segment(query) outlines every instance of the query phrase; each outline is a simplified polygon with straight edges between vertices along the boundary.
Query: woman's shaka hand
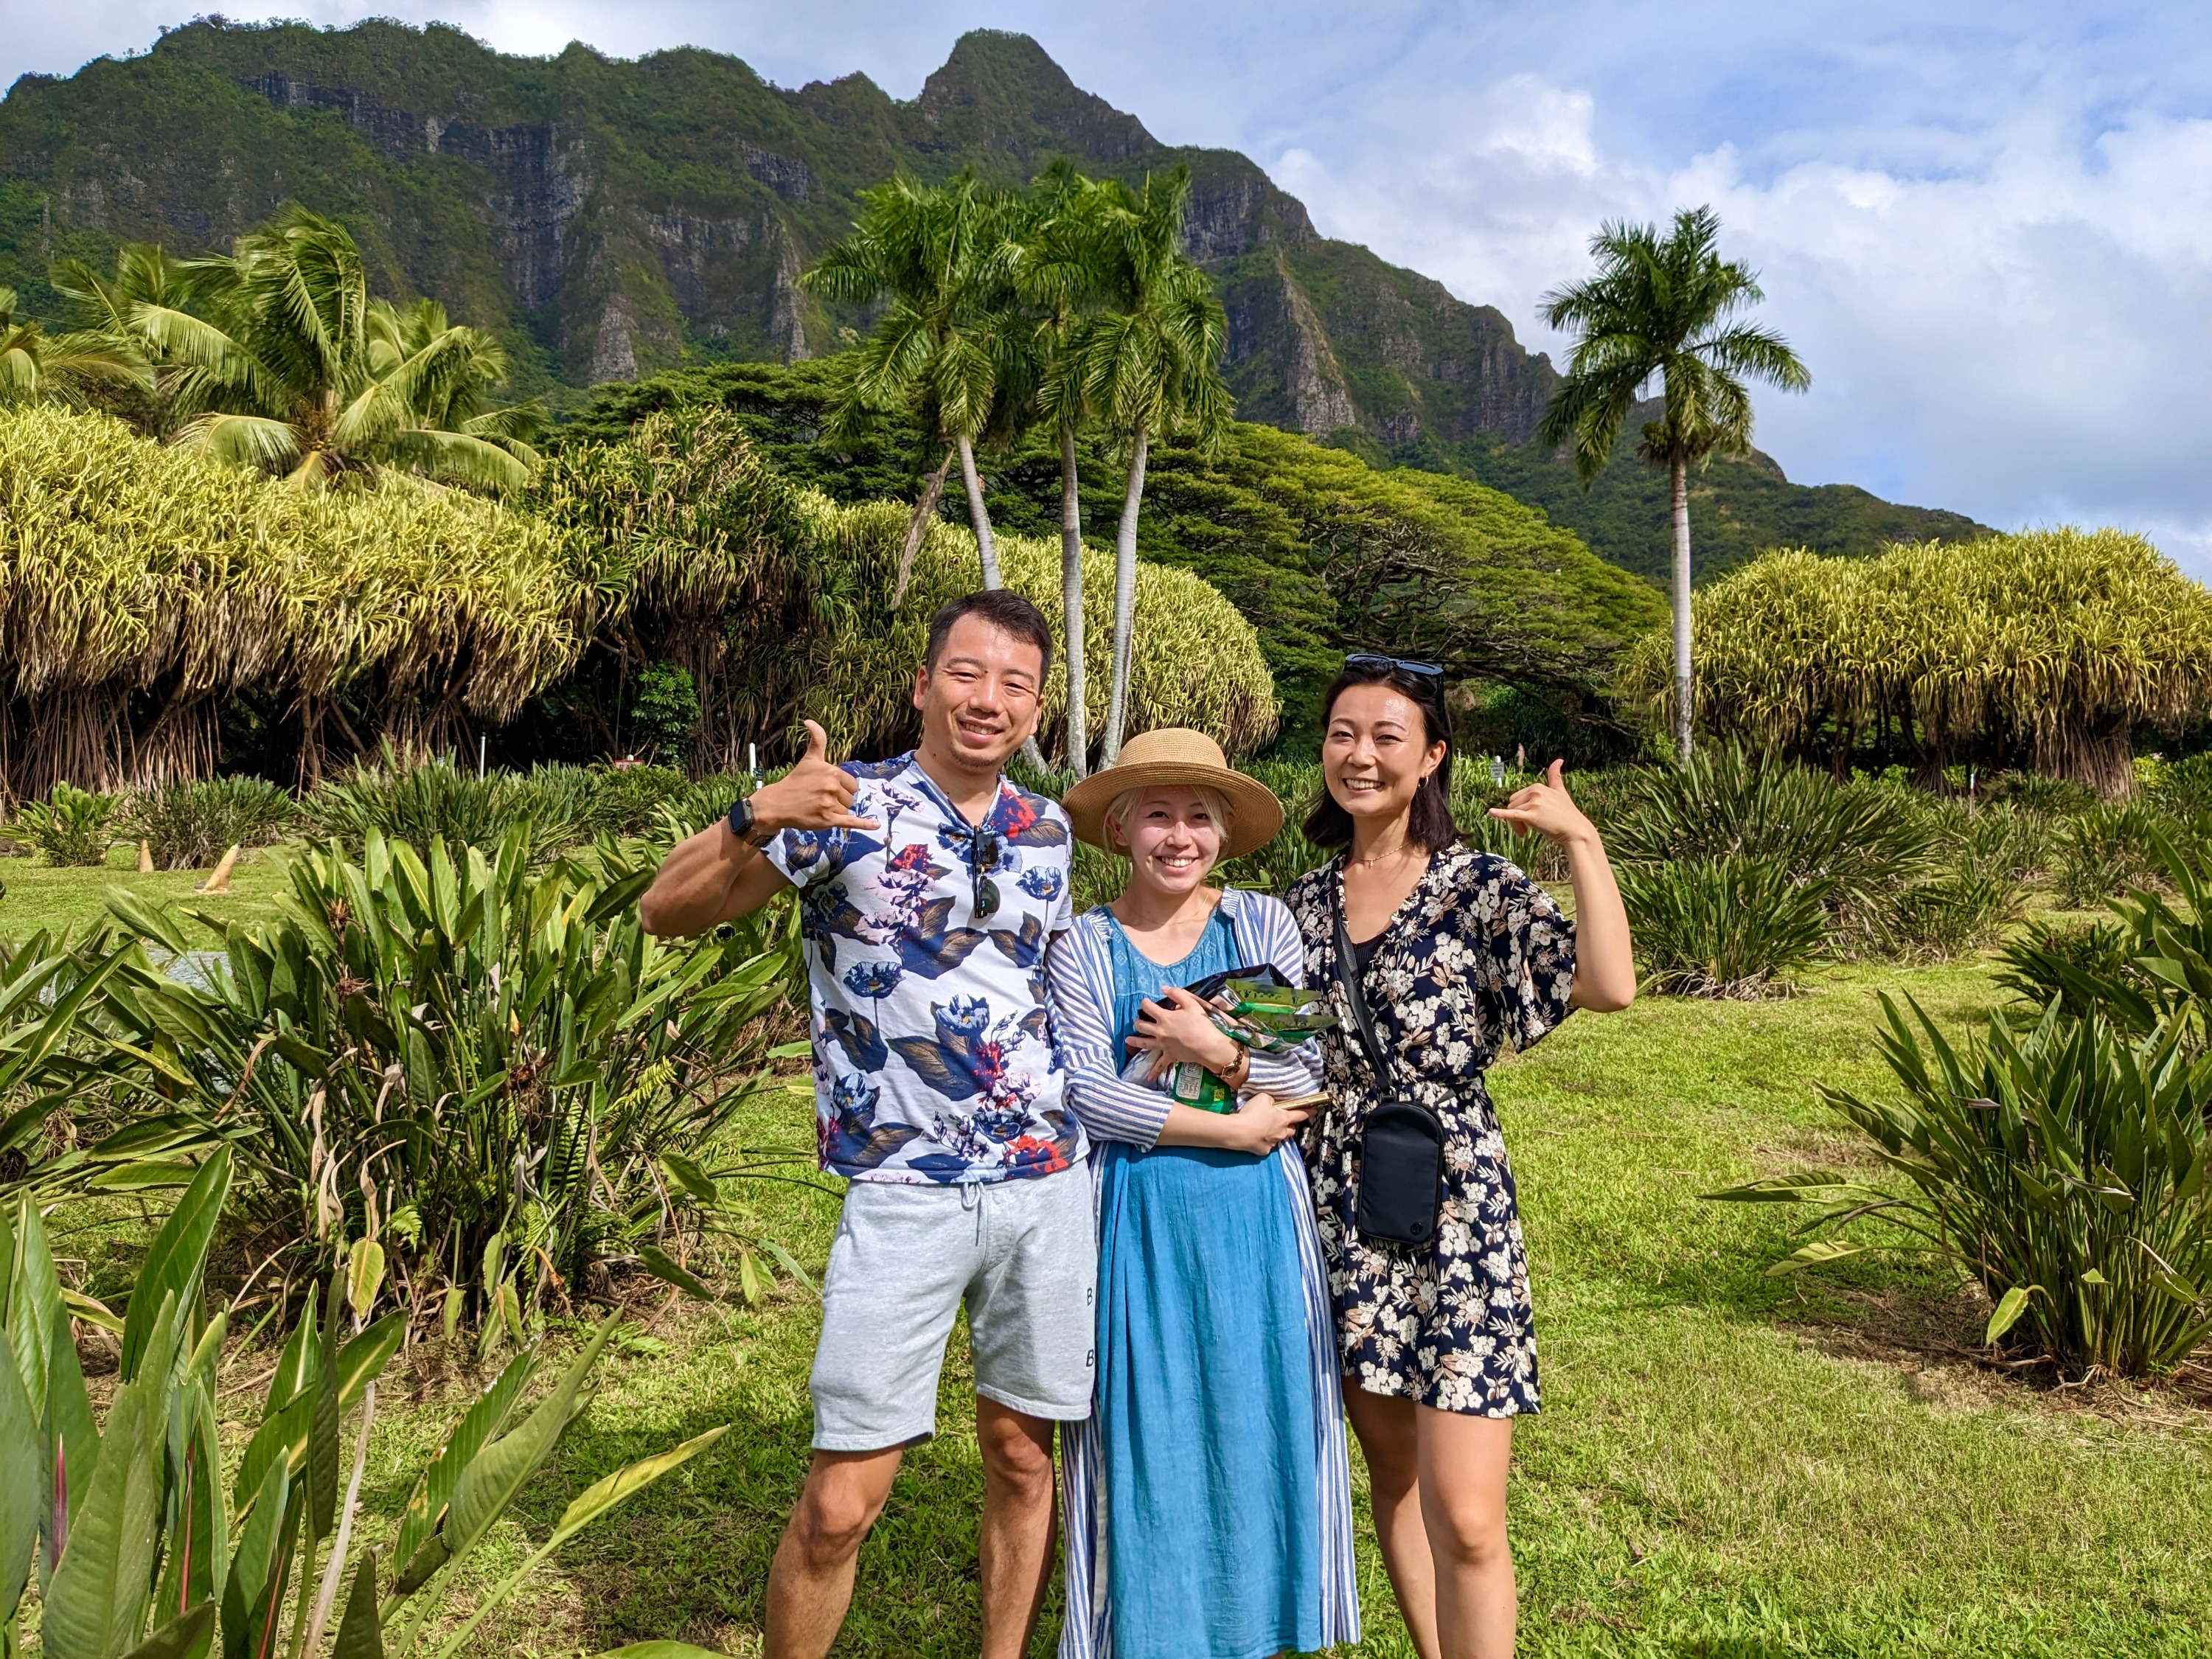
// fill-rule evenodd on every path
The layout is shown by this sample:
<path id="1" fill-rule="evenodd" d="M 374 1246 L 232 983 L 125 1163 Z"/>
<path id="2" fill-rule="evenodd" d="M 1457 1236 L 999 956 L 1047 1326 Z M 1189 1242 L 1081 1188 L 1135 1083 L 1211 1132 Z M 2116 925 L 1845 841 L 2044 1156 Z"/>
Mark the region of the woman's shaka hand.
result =
<path id="1" fill-rule="evenodd" d="M 1564 761 L 1554 759 L 1542 781 L 1516 789 L 1505 806 L 1491 808 L 1487 816 L 1509 823 L 1527 833 L 1534 833 L 1563 843 L 1596 836 L 1595 828 L 1572 799 L 1563 781 Z"/>

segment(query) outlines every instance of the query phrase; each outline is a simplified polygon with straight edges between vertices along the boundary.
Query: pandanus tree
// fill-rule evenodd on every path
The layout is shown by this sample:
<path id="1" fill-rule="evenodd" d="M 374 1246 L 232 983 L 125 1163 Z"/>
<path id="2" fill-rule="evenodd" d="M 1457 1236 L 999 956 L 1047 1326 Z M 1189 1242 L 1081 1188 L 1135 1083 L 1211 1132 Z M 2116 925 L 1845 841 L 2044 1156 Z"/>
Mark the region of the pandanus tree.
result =
<path id="1" fill-rule="evenodd" d="M 1738 319 L 1764 297 L 1754 272 L 1740 262 L 1723 259 L 1716 246 L 1720 223 L 1709 206 L 1680 210 L 1665 237 L 1654 227 L 1607 222 L 1589 244 L 1599 273 L 1546 295 L 1543 314 L 1549 327 L 1575 331 L 1567 374 L 1539 424 L 1538 441 L 1549 447 L 1571 447 L 1577 470 L 1586 484 L 1607 465 L 1632 411 L 1653 379 L 1663 383 L 1663 412 L 1642 428 L 1638 453 L 1649 465 L 1667 470 L 1670 482 L 1675 733 L 1680 754 L 1686 761 L 1692 750 L 1692 557 L 1686 476 L 1713 455 L 1743 455 L 1752 446 L 1753 416 L 1747 378 L 1797 392 L 1809 387 L 1810 375 L 1779 333 Z"/>
<path id="2" fill-rule="evenodd" d="M 304 488 L 325 485 L 343 475 L 387 465 L 465 486 L 506 489 L 526 482 L 535 458 L 522 437 L 532 418 L 526 410 L 489 408 L 489 393 L 508 373 L 505 350 L 483 331 L 447 325 L 441 307 L 419 305 L 403 312 L 369 296 L 359 249 L 340 225 L 292 205 L 264 229 L 240 239 L 232 255 L 183 262 L 162 296 L 127 300 L 120 325 L 155 365 L 183 425 L 176 437 L 227 460 L 279 475 Z"/>
<path id="3" fill-rule="evenodd" d="M 1127 718 L 1133 632 L 1136 537 L 1150 444 L 1157 437 L 1187 431 L 1212 442 L 1229 417 L 1233 404 L 1218 368 L 1226 337 L 1226 318 L 1208 278 L 1181 250 L 1181 234 L 1190 187 L 1188 171 L 1180 166 L 1164 176 L 1149 176 L 1139 191 L 1111 182 L 1096 187 L 1109 198 L 1094 204 L 1085 237 L 1098 258 L 1105 304 L 1072 331 L 1067 369 L 1079 384 L 1082 404 L 1127 447 L 1127 471 L 1115 542 L 1115 631 L 1111 688 L 1100 764 L 1115 763 Z"/>
<path id="4" fill-rule="evenodd" d="M 1022 255 L 1018 206 L 964 174 L 945 186 L 929 187 L 902 177 L 862 194 L 854 228 L 799 279 L 809 290 L 840 304 L 887 306 L 872 331 L 850 356 L 843 380 L 828 410 L 831 434 L 854 434 L 884 414 L 914 412 L 950 451 L 914 513 L 892 601 L 901 600 L 950 463 L 958 460 L 986 588 L 1004 585 L 974 453 L 977 441 L 1024 397 L 1030 362 L 1012 278 Z"/>
<path id="5" fill-rule="evenodd" d="M 1822 558 L 1804 551 L 1775 550 L 1713 582 L 1702 595 L 1698 683 L 1713 734 L 1842 770 L 1904 750 L 1931 781 L 1955 762 L 2032 768 L 2121 798 L 2136 788 L 2131 753 L 2140 732 L 2185 727 L 2212 711 L 2212 596 L 2142 538 L 2120 532 L 2053 529 L 1954 544 L 1898 545 L 1873 558 Z M 1656 639 L 1623 660 L 1620 688 L 1656 711 L 1670 699 Z"/>

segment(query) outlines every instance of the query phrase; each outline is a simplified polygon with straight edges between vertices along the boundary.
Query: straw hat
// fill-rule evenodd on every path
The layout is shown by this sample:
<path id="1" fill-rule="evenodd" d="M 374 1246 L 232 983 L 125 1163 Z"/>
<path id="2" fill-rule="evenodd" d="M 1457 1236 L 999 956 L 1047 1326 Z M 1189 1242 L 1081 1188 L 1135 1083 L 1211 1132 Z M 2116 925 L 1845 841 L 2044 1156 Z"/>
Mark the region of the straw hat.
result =
<path id="1" fill-rule="evenodd" d="M 1170 727 L 1143 732 L 1123 744 L 1116 764 L 1075 784 L 1061 799 L 1078 837 L 1108 851 L 1121 852 L 1107 839 L 1106 814 L 1112 803 L 1127 791 L 1151 787 L 1204 787 L 1216 791 L 1228 800 L 1231 813 L 1220 857 L 1233 858 L 1267 844 L 1281 830 L 1284 815 L 1280 802 L 1263 784 L 1229 768 L 1218 744 L 1204 733 L 1191 728 Z"/>

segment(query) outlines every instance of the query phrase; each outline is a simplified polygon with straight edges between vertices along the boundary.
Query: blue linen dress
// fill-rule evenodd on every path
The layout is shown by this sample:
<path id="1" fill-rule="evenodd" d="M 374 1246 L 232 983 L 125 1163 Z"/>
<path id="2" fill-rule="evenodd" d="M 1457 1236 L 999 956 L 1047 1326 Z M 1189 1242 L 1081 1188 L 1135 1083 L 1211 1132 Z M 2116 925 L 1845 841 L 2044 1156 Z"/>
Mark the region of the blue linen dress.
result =
<path id="1" fill-rule="evenodd" d="M 1274 1160 L 1211 1148 L 1138 1146 L 1108 1140 L 1100 1144 L 1098 1368 L 1096 1408 L 1105 1472 L 1109 1596 L 1116 1659 L 1255 1659 L 1324 1646 L 1321 1524 L 1316 1515 L 1313 1366 L 1291 1187 Z M 1218 909 L 1191 954 L 1170 967 L 1151 962 L 1111 923 L 1115 1051 L 1133 1031 L 1142 1001 L 1238 962 L 1229 919 Z"/>

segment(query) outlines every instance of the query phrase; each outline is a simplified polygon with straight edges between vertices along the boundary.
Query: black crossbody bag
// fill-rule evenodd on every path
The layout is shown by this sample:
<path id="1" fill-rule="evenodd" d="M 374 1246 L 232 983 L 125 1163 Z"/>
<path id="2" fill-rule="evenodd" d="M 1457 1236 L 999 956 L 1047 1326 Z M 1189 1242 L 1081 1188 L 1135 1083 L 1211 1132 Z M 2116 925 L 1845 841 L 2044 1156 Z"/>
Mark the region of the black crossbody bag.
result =
<path id="1" fill-rule="evenodd" d="M 1425 1105 L 1401 1095 L 1386 1099 L 1370 1113 L 1363 1130 L 1354 1219 L 1358 1232 L 1371 1242 L 1429 1246 L 1435 1239 L 1441 1199 L 1443 1131 L 1437 1115 Z M 1395 1070 L 1378 1038 L 1365 1000 L 1340 897 L 1333 894 L 1336 971 L 1379 1089 L 1388 1097 L 1395 1089 Z"/>

